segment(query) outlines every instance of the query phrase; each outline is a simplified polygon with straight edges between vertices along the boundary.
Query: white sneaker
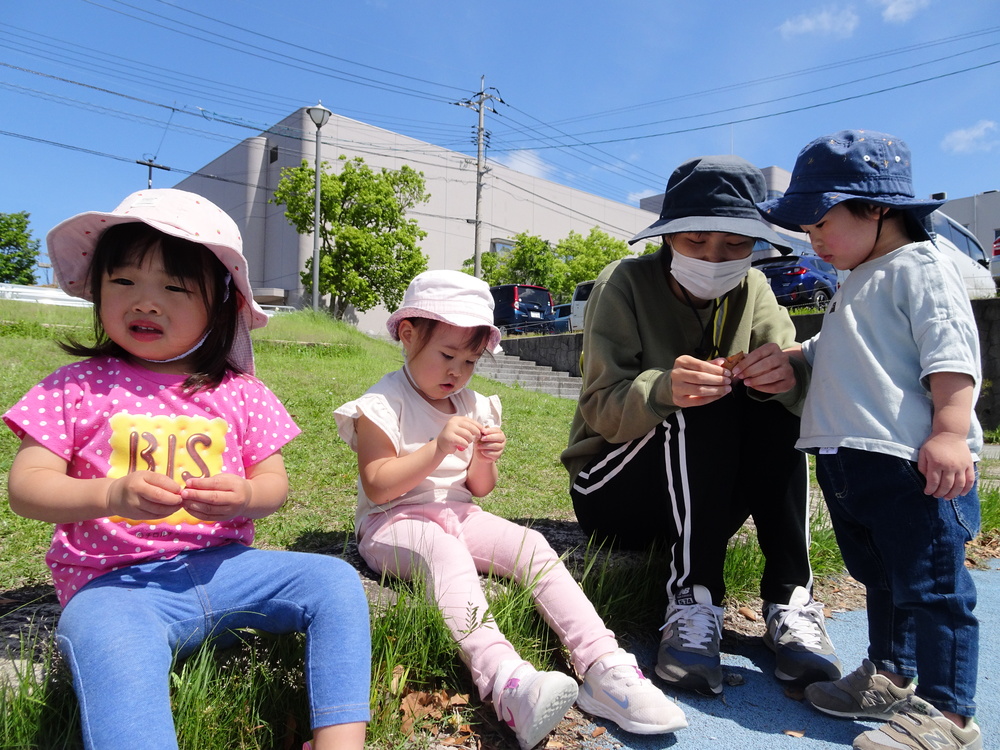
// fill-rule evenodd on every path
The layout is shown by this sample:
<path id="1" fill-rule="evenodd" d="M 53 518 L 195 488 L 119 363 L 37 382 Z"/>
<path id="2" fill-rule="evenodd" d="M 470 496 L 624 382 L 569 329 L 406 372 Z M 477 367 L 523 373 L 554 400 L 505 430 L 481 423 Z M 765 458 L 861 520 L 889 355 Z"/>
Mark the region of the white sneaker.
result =
<path id="1" fill-rule="evenodd" d="M 527 662 L 516 660 L 506 660 L 499 665 L 494 681 L 492 695 L 497 716 L 513 730 L 521 750 L 530 750 L 556 727 L 577 698 L 579 687 L 575 679 L 561 672 L 539 672 Z"/>
<path id="2" fill-rule="evenodd" d="M 657 734 L 674 732 L 689 726 L 682 710 L 648 680 L 639 668 L 633 655 L 620 649 L 599 660 L 588 669 L 580 689 L 577 704 L 580 709 L 595 716 L 611 720 L 627 731 L 638 734 Z"/>

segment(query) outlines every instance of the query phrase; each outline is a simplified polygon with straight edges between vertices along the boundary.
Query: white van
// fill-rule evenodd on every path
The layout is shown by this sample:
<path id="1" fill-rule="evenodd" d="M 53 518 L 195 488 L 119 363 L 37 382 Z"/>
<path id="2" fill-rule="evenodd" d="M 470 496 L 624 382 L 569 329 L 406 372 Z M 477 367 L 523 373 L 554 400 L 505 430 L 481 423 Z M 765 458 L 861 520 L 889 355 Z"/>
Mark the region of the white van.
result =
<path id="1" fill-rule="evenodd" d="M 997 287 L 991 274 L 989 257 L 974 235 L 946 214 L 936 209 L 931 215 L 931 227 L 934 233 L 933 240 L 937 247 L 953 259 L 960 269 L 970 298 L 991 298 L 996 295 Z"/>
<path id="2" fill-rule="evenodd" d="M 580 282 L 575 288 L 571 302 L 570 327 L 570 331 L 582 331 L 584 327 L 584 315 L 586 304 L 595 283 L 595 279 L 590 281 Z"/>

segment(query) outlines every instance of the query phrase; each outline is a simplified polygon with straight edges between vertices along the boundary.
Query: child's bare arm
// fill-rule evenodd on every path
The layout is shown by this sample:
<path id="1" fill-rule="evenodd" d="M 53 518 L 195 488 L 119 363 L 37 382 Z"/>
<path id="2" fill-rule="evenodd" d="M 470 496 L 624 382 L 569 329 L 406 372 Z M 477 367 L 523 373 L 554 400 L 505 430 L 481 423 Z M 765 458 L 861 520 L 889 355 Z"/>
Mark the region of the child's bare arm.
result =
<path id="1" fill-rule="evenodd" d="M 950 372 L 932 373 L 929 378 L 933 409 L 932 432 L 919 451 L 918 468 L 927 481 L 924 493 L 936 497 L 951 499 L 971 491 L 975 478 L 975 469 L 967 443 L 973 405 L 974 381 L 968 374 Z"/>
<path id="2" fill-rule="evenodd" d="M 194 517 L 211 522 L 221 522 L 240 516 L 256 519 L 263 518 L 273 513 L 283 505 L 288 496 L 288 480 L 281 453 L 278 452 L 247 468 L 247 478 L 228 473 L 221 473 L 206 477 L 193 478 L 187 481 L 186 486 L 181 492 L 184 506 Z"/>
<path id="3" fill-rule="evenodd" d="M 118 479 L 102 478 L 81 479 L 66 475 L 68 463 L 30 437 L 25 437 L 15 457 L 8 479 L 9 500 L 12 511 L 22 516 L 52 523 L 70 523 L 117 515 L 135 519 L 156 519 L 171 515 L 181 506 L 180 486 L 167 476 L 147 471 L 134 472 Z"/>
<path id="4" fill-rule="evenodd" d="M 438 436 L 414 452 L 399 457 L 389 437 L 369 419 L 362 415 L 357 420 L 357 435 L 359 474 L 365 494 L 376 504 L 386 503 L 413 489 L 435 469 L 447 455 L 466 449 L 481 437 L 483 427 L 468 417 L 452 417 Z"/>

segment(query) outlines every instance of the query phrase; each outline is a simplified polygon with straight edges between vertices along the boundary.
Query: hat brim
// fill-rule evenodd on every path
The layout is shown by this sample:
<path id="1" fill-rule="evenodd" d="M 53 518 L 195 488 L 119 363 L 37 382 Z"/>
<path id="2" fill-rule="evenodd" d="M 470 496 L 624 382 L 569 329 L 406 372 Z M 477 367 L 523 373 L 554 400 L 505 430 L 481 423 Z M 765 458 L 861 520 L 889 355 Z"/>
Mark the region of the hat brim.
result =
<path id="1" fill-rule="evenodd" d="M 714 216 L 687 216 L 679 218 L 659 220 L 637 234 L 629 240 L 629 245 L 644 239 L 683 232 L 720 232 L 730 234 L 736 234 L 767 241 L 787 253 L 792 249 L 788 240 L 770 228 L 762 220 L 736 217 Z"/>
<path id="2" fill-rule="evenodd" d="M 473 328 L 481 326 L 487 326 L 491 329 L 487 347 L 490 352 L 495 351 L 501 338 L 501 332 L 497 327 L 478 316 L 458 313 L 450 313 L 447 317 L 416 307 L 402 307 L 392 313 L 386 323 L 387 330 L 393 340 L 399 340 L 398 327 L 403 320 L 411 318 L 423 318 L 435 320 L 462 328 Z"/>
<path id="3" fill-rule="evenodd" d="M 920 220 L 944 204 L 946 200 L 925 200 L 901 196 L 884 196 L 872 197 L 837 191 L 820 193 L 787 193 L 781 197 L 765 201 L 757 204 L 758 208 L 765 219 L 779 227 L 793 231 L 802 231 L 801 227 L 818 223 L 829 210 L 846 200 L 859 200 L 876 205 L 899 209 L 911 213 L 915 219 Z"/>
<path id="4" fill-rule="evenodd" d="M 102 234 L 111 227 L 127 223 L 144 223 L 165 234 L 195 242 L 187 234 L 170 224 L 149 219 L 106 212 L 84 212 L 63 221 L 50 230 L 46 237 L 47 248 L 55 279 L 61 289 L 69 295 L 92 301 L 92 292 L 87 282 L 94 248 Z M 215 254 L 227 269 L 234 269 L 233 278 L 237 289 L 247 303 L 243 312 L 249 330 L 263 327 L 268 323 L 268 317 L 254 299 L 249 283 L 249 277 L 242 255 L 228 245 L 199 240 L 197 244 L 202 244 Z"/>

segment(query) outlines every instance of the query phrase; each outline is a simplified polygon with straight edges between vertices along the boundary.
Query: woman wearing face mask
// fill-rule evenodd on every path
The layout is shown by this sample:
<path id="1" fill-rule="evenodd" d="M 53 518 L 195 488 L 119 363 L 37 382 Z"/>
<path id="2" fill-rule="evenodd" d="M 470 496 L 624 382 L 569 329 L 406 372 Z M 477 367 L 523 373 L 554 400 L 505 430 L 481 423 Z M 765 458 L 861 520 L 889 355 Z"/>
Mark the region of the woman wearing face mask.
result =
<path id="1" fill-rule="evenodd" d="M 754 204 L 767 194 L 762 172 L 738 156 L 712 156 L 689 160 L 676 168 L 667 185 L 660 219 L 630 241 L 662 236 L 663 246 L 654 253 L 611 263 L 598 277 L 586 309 L 582 373 L 584 382 L 563 461 L 570 474 L 573 505 L 582 528 L 596 540 L 634 550 L 662 543 L 670 552 L 666 612 L 656 671 L 667 682 L 713 695 L 723 691 L 720 646 L 724 595 L 723 568 L 728 541 L 752 515 L 766 563 L 760 590 L 767 627 L 765 642 L 776 654 L 776 677 L 801 683 L 838 678 L 841 668 L 825 630 L 822 606 L 811 598 L 812 578 L 808 555 L 808 503 L 806 459 L 794 448 L 808 373 L 781 351 L 794 342 L 794 325 L 776 300 L 764 275 L 750 266 L 755 240 L 762 239 L 787 252 L 783 239 L 762 222 Z M 727 363 L 725 357 L 745 353 L 739 364 Z"/>

